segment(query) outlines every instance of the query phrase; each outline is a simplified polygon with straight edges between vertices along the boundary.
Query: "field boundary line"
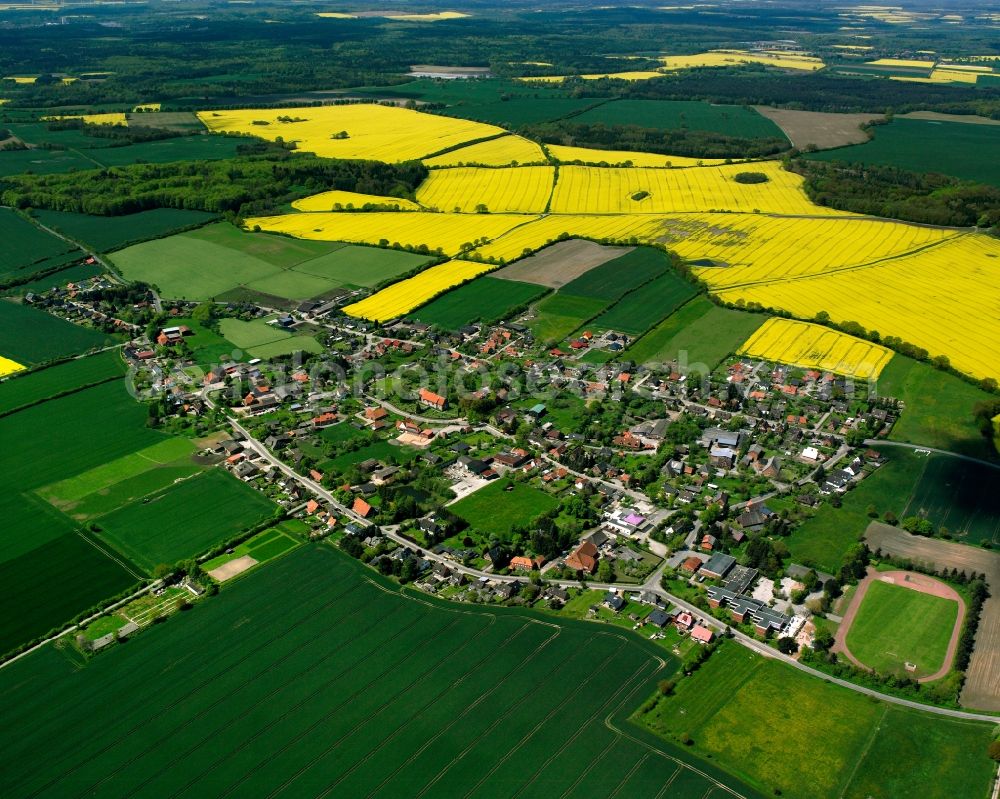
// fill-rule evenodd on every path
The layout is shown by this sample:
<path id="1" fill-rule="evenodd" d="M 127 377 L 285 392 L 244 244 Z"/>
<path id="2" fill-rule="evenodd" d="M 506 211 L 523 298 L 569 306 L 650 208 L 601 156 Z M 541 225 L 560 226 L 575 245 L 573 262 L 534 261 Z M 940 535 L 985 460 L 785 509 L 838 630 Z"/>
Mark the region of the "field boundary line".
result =
<path id="1" fill-rule="evenodd" d="M 458 653 L 465 649 L 493 626 L 496 618 L 491 618 L 488 624 L 484 626 L 473 636 L 467 639 L 456 649 L 447 653 L 417 675 L 408 684 L 384 701 L 378 708 L 345 732 L 280 785 L 267 794 L 268 799 L 282 793 L 294 782 L 337 748 L 344 741 L 383 713 L 394 701 L 407 692 L 419 681 L 431 675 Z M 427 643 L 431 643 L 457 624 L 457 619 L 443 628 Z M 409 659 L 408 656 L 397 666 Z M 281 751 L 288 749 L 287 744 Z"/>
<path id="2" fill-rule="evenodd" d="M 541 642 L 531 654 L 519 663 L 501 680 L 488 691 L 484 693 L 457 716 L 452 721 L 430 738 L 405 761 L 397 767 L 369 792 L 369 796 L 374 795 L 402 770 L 414 762 L 429 747 L 480 704 L 502 687 L 524 666 L 531 663 L 541 651 L 548 647 L 560 634 L 559 630 Z M 529 626 L 525 624 L 520 630 L 525 630 Z"/>
<path id="3" fill-rule="evenodd" d="M 442 767 L 428 784 L 417 795 L 416 799 L 420 799 L 430 789 L 455 765 L 460 761 L 481 741 L 514 712 L 515 708 L 510 707 L 490 724 L 473 740 L 447 764 Z M 536 694 L 561 672 L 563 668 L 572 663 L 582 654 L 585 647 L 593 641 L 595 636 L 589 636 L 579 648 L 568 658 L 561 663 L 541 682 L 537 684 L 526 696 L 526 700 Z M 557 706 L 549 715 L 558 711 Z M 614 652 L 609 657 L 613 656 Z"/>
<path id="4" fill-rule="evenodd" d="M 257 740 L 275 726 L 280 723 L 314 697 L 320 692 L 327 689 L 335 680 L 339 679 L 357 665 L 353 663 L 322 683 L 306 697 L 289 708 L 282 714 L 260 729 L 249 738 L 244 740 L 244 746 Z M 212 770 L 220 765 L 233 754 L 232 750 L 213 760 L 211 764 L 199 774 L 193 777 L 183 786 L 175 791 L 171 796 L 176 796 L 186 791 L 200 779 L 203 774 Z M 410 629 L 402 627 L 395 633 L 379 645 L 384 646 L 396 640 Z M 364 637 L 362 634 L 352 639 L 352 643 Z M 284 684 L 280 690 L 284 690 L 291 681 Z M 296 679 L 309 671 L 300 672 Z M 326 658 L 320 660 L 325 663 Z M 372 630 L 376 629 L 373 625 Z"/>
<path id="5" fill-rule="evenodd" d="M 285 632 L 259 645 L 234 662 L 227 668 L 232 669 L 249 660 L 260 650 L 272 643 L 283 638 L 295 629 L 286 627 Z M 143 719 L 129 728 L 117 738 L 89 757 L 93 758 L 103 754 L 123 740 L 141 729 L 147 721 Z M 220 672 L 212 675 L 174 701 L 178 704 L 187 700 L 216 679 Z M 50 787 L 64 775 L 60 775 L 28 795 L 29 799 Z M 51 766 L 58 765 L 79 752 L 71 752 L 65 754 Z M 311 612 L 304 617 L 303 621 L 323 611 L 328 605 Z M 356 590 L 361 585 L 358 584 L 339 595 L 335 600 Z M 84 765 L 86 761 L 78 764 L 67 773 L 72 773 Z M 303 607 L 308 603 L 304 600 L 299 607 Z"/>
<path id="6" fill-rule="evenodd" d="M 609 745 L 601 752 L 600 756 L 592 760 L 578 775 L 571 785 L 566 788 L 560 795 L 560 799 L 567 799 L 586 777 L 600 764 L 607 758 L 611 750 L 622 740 L 620 735 L 615 735 Z M 630 775 L 634 770 L 635 766 L 629 772 Z M 639 760 L 641 762 L 648 754 Z"/>
<path id="7" fill-rule="evenodd" d="M 667 793 L 679 774 L 685 770 L 685 765 L 678 765 L 675 771 L 663 785 L 654 798 L 655 799 L 661 799 Z"/>
<path id="8" fill-rule="evenodd" d="M 847 792 L 851 784 L 854 780 L 861 765 L 865 760 L 879 732 L 883 721 L 888 713 L 889 705 L 883 704 L 882 712 L 873 725 L 867 737 L 867 739 L 851 771 L 838 794 L 838 799 L 843 799 Z"/>
<path id="9" fill-rule="evenodd" d="M 365 764 L 408 727 L 428 708 L 457 686 L 467 681 L 490 659 L 516 639 L 528 628 L 528 624 L 522 624 L 495 649 L 485 655 L 467 672 L 457 680 L 448 684 L 398 727 L 388 736 L 380 741 L 377 746 L 343 773 L 323 791 L 316 795 L 315 799 L 323 799 L 343 781 Z M 468 707 L 445 728 L 450 729 L 458 719 L 464 717 L 472 707 L 483 701 L 488 694 L 482 694 L 476 702 Z M 517 664 L 490 692 L 494 691 L 522 664 Z M 445 731 L 441 730 L 420 749 L 421 752 Z M 539 648 L 543 647 L 549 640 L 545 640 Z M 398 767 L 393 773 L 398 772 Z"/>
<path id="10" fill-rule="evenodd" d="M 556 751 L 552 753 L 532 775 L 530 779 L 518 790 L 515 796 L 520 796 L 549 766 L 558 757 L 583 734 L 587 727 L 594 723 L 600 715 L 622 692 L 627 690 L 631 685 L 649 665 L 653 663 L 653 659 L 647 659 L 637 667 L 633 673 L 582 723 L 578 725 L 577 729 Z M 511 750 L 505 758 L 485 776 L 488 777 L 527 741 L 534 737 L 538 730 L 533 730 L 529 735 L 524 737 L 515 749 Z M 618 655 L 629 642 L 623 640 L 622 645 L 614 654 Z M 654 669 L 654 674 L 659 669 Z M 469 792 L 466 797 L 473 793 Z"/>
<path id="11" fill-rule="evenodd" d="M 124 562 L 108 552 L 80 530 L 75 530 L 76 534 L 82 539 L 88 543 L 108 558 L 120 566 L 135 579 L 141 581 L 150 578 L 146 575 L 139 575 Z"/>
<path id="12" fill-rule="evenodd" d="M 224 723 L 222 729 L 231 726 L 234 721 L 241 719 L 278 693 L 284 690 L 293 682 L 324 664 L 339 653 L 349 644 L 354 644 L 376 628 L 369 626 L 329 651 L 306 670 L 299 672 L 262 697 L 253 705 L 247 707 L 232 721 Z M 243 742 L 244 746 L 258 738 L 268 730 L 283 720 L 319 692 L 341 677 L 357 664 L 352 663 L 339 671 L 332 677 L 325 681 L 304 699 L 287 708 L 284 713 L 274 719 Z M 134 795 L 154 778 L 186 755 L 194 751 L 219 731 L 213 730 L 205 735 L 196 743 L 179 756 L 148 776 L 144 782 L 131 791 L 129 795 Z M 193 721 L 211 712 L 220 702 L 216 702 L 175 729 L 172 734 L 187 726 Z M 276 661 L 272 666 L 254 676 L 252 680 L 246 682 L 237 690 L 242 690 L 260 678 L 276 665 L 284 661 Z M 364 601 L 358 607 L 342 619 L 352 618 L 366 609 Z M 208 770 L 216 767 L 233 753 L 229 752 L 211 763 Z M 179 790 L 187 790 L 201 775 L 199 774 Z M 389 643 L 405 631 L 401 628 L 397 633 L 382 644 Z M 224 697 L 222 701 L 230 701 L 236 691 Z M 291 656 L 299 653 L 302 648 L 292 651 Z"/>
<path id="13" fill-rule="evenodd" d="M 650 754 L 646 752 L 626 775 L 615 789 L 609 796 L 608 799 L 614 799 L 620 792 L 624 786 L 633 775 L 637 771 L 649 760 Z M 620 740 L 621 736 L 616 740 L 616 744 Z"/>

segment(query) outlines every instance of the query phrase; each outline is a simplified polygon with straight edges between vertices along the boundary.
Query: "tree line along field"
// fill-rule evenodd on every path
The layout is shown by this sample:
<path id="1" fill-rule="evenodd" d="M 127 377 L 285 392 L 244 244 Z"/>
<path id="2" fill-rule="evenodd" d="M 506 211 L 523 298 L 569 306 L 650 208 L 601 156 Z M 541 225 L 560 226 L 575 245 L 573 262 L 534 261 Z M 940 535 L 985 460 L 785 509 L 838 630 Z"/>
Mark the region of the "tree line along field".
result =
<path id="1" fill-rule="evenodd" d="M 844 798 L 849 799 L 891 799 L 908 794 L 918 784 L 921 796 L 938 799 L 960 796 L 987 796 L 994 767 L 986 753 L 992 727 L 988 724 L 949 719 L 871 700 L 863 695 L 826 683 L 728 641 L 691 677 L 679 681 L 674 695 L 660 699 L 653 711 L 637 714 L 637 720 L 669 741 L 688 735 L 692 750 L 735 774 L 764 794 L 783 795 L 796 799 Z M 788 741 L 802 742 L 802 746 L 789 746 Z"/>
<path id="2" fill-rule="evenodd" d="M 226 222 L 128 247 L 115 253 L 111 260 L 127 279 L 144 281 L 159 287 L 165 296 L 177 299 L 205 300 L 225 297 L 240 288 L 292 301 L 299 301 L 328 294 L 347 285 L 375 285 L 420 267 L 429 258 L 408 253 L 329 242 L 308 241 L 241 231 Z"/>
<path id="3" fill-rule="evenodd" d="M 115 349 L 72 360 L 0 382 L 0 415 L 61 393 L 70 392 L 83 387 L 115 378 L 124 374 L 126 368 L 119 351 Z"/>
<path id="4" fill-rule="evenodd" d="M 509 280 L 505 280 L 484 276 L 438 297 L 411 314 L 408 318 L 447 329 L 454 330 L 476 321 L 488 322 L 504 318 L 510 309 L 516 308 L 537 299 L 548 291 L 546 287 Z"/>
<path id="5" fill-rule="evenodd" d="M 895 118 L 890 124 L 874 127 L 872 139 L 864 144 L 809 154 L 811 160 L 836 161 L 892 166 L 915 172 L 926 172 L 930 166 L 933 171 L 964 179 L 1000 185 L 1000 138 L 994 126 L 942 121 Z M 934 153 L 933 165 L 927 163 L 927 153 Z"/>
<path id="6" fill-rule="evenodd" d="M 113 648 L 78 671 L 50 645 L 0 672 L 0 709 L 5 719 L 0 759 L 10 793 L 42 797 L 96 791 L 110 797 L 139 793 L 156 798 L 195 792 L 220 796 L 247 791 L 273 795 L 452 795 L 459 791 L 471 796 L 560 795 L 582 785 L 597 786 L 601 794 L 674 798 L 706 795 L 721 784 L 751 798 L 757 794 L 709 764 L 689 768 L 690 754 L 665 742 L 651 743 L 621 716 L 651 690 L 662 665 L 647 642 L 579 622 L 542 620 L 519 611 L 455 608 L 433 600 L 416 600 L 325 545 L 304 546 L 225 588 L 215 600 L 144 634 L 140 644 Z"/>
<path id="7" fill-rule="evenodd" d="M 0 299 L 0 354 L 26 365 L 40 364 L 55 359 L 76 355 L 112 344 L 113 340 L 110 336 L 63 320 L 39 310 L 13 301 Z"/>

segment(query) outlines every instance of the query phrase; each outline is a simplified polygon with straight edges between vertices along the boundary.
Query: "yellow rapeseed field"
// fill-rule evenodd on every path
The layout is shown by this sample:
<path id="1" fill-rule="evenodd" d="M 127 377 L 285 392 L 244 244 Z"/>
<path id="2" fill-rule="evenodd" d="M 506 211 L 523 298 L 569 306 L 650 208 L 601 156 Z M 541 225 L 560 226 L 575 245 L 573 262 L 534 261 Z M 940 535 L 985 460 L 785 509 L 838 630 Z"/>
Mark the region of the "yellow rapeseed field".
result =
<path id="1" fill-rule="evenodd" d="M 302 212 L 321 212 L 325 211 L 362 209 L 366 204 L 389 207 L 395 206 L 396 210 L 405 211 L 416 211 L 421 210 L 421 206 L 411 200 L 337 190 L 332 190 L 307 197 L 292 202 L 292 207 Z M 335 209 L 338 204 L 341 209 Z"/>
<path id="2" fill-rule="evenodd" d="M 920 248 L 946 241 L 961 234 L 951 231 L 878 220 L 835 217 L 816 219 L 734 214 L 701 214 L 675 217 L 664 221 L 660 241 L 686 259 L 711 264 L 694 271 L 714 289 L 827 273 L 834 270 L 872 263 L 886 258 L 904 255 Z"/>
<path id="3" fill-rule="evenodd" d="M 579 78 L 585 80 L 595 80 L 605 78 L 632 81 L 639 81 L 665 77 L 664 73 L 659 71 L 626 71 L 622 72 L 593 73 L 571 76 L 531 76 L 518 79 L 527 82 L 548 83 L 561 82 L 570 77 Z"/>
<path id="4" fill-rule="evenodd" d="M 928 350 L 931 356 L 947 356 L 952 366 L 975 377 L 1000 379 L 1000 359 L 997 355 L 1000 326 L 1000 241 L 984 235 L 967 234 L 920 252 L 865 267 L 822 275 L 741 287 L 720 291 L 718 296 L 730 302 L 741 300 L 784 309 L 799 317 L 810 318 L 825 310 L 835 322 L 856 321 L 868 330 L 877 330 L 883 337 L 894 336 Z"/>
<path id="5" fill-rule="evenodd" d="M 760 162 L 746 165 L 742 164 L 696 169 L 610 168 L 579 166 L 562 166 L 550 207 L 553 213 L 659 213 L 719 211 L 825 215 L 840 215 L 839 211 L 815 206 L 801 188 L 803 177 L 783 170 L 778 162 Z M 768 182 L 747 184 L 735 181 L 736 174 L 749 171 L 767 174 Z"/>
<path id="6" fill-rule="evenodd" d="M 396 244 L 415 247 L 426 245 L 433 251 L 441 250 L 446 255 L 457 255 L 467 245 L 481 239 L 492 240 L 520 225 L 535 219 L 535 215 L 419 213 L 405 212 L 361 212 L 302 213 L 248 219 L 245 224 L 250 230 L 258 226 L 261 230 L 283 233 L 305 239 L 373 244 Z"/>
<path id="7" fill-rule="evenodd" d="M 934 67 L 935 61 L 923 60 L 884 58 L 874 60 L 865 62 L 867 65 L 874 66 L 897 67 L 923 69 L 930 69 Z"/>
<path id="8" fill-rule="evenodd" d="M 43 117 L 43 119 L 50 120 L 80 119 L 89 124 L 100 125 L 123 126 L 127 126 L 128 122 L 126 114 L 122 112 L 120 113 L 111 112 L 107 113 L 80 115 L 74 115 Z"/>
<path id="9" fill-rule="evenodd" d="M 371 159 L 387 162 L 397 162 L 422 158 L 463 143 L 504 133 L 502 129 L 491 125 L 422 113 L 410 109 L 372 104 L 354 104 L 337 106 L 199 112 L 198 116 L 208 129 L 214 132 L 234 132 L 254 135 L 272 141 L 279 138 L 296 142 L 299 150 L 330 158 Z M 344 132 L 347 138 L 333 138 Z"/>
<path id="10" fill-rule="evenodd" d="M 463 147 L 435 157 L 423 160 L 428 167 L 446 167 L 462 165 L 503 166 L 513 165 L 540 164 L 548 163 L 545 155 L 539 145 L 522 137 L 514 135 L 507 135 Z"/>
<path id="11" fill-rule="evenodd" d="M 681 156 L 665 155 L 632 151 L 606 150 L 560 145 L 545 145 L 554 159 L 562 163 L 580 162 L 584 164 L 596 165 L 605 164 L 613 166 L 629 163 L 637 167 L 685 167 L 719 165 L 725 163 L 725 159 L 698 159 Z"/>
<path id="12" fill-rule="evenodd" d="M 783 69 L 815 71 L 825 67 L 821 59 L 801 53 L 774 51 L 749 51 L 734 49 L 728 50 L 715 50 L 693 55 L 669 56 L 661 59 L 664 65 L 663 70 L 673 71 L 698 67 L 724 67 L 747 64 L 761 64 Z"/>
<path id="13" fill-rule="evenodd" d="M 557 239 L 563 234 L 594 239 L 609 239 L 619 242 L 625 242 L 634 237 L 646 243 L 657 240 L 663 219 L 657 216 L 637 215 L 559 215 L 552 214 L 514 229 L 490 243 L 477 249 L 476 253 L 485 258 L 509 261 L 519 258 L 527 251 L 534 251 Z"/>
<path id="14" fill-rule="evenodd" d="M 357 303 L 345 307 L 342 311 L 352 316 L 381 322 L 407 313 L 424 304 L 448 288 L 458 285 L 494 268 L 488 264 L 482 264 L 466 261 L 452 261 L 430 268 L 411 278 L 396 283 Z"/>
<path id="15" fill-rule="evenodd" d="M 550 197 L 555 177 L 555 168 L 551 166 L 527 166 L 506 169 L 465 167 L 432 170 L 427 180 L 422 183 L 416 194 L 417 199 L 423 206 L 447 212 L 473 213 L 482 204 L 491 212 L 540 213 L 544 211 Z"/>
<path id="16" fill-rule="evenodd" d="M 0 378 L 23 370 L 27 367 L 15 361 L 2 356 L 0 356 Z"/>
<path id="17" fill-rule="evenodd" d="M 154 103 L 147 103 L 135 106 L 133 109 L 133 113 L 153 113 L 161 111 L 161 103 L 156 102 Z"/>
<path id="18" fill-rule="evenodd" d="M 770 318 L 739 348 L 739 353 L 760 359 L 866 379 L 876 379 L 894 354 L 889 349 L 819 325 L 779 318 Z"/>
<path id="19" fill-rule="evenodd" d="M 37 80 L 37 76 L 6 76 L 3 80 L 9 80 L 19 85 L 27 85 L 34 84 Z"/>

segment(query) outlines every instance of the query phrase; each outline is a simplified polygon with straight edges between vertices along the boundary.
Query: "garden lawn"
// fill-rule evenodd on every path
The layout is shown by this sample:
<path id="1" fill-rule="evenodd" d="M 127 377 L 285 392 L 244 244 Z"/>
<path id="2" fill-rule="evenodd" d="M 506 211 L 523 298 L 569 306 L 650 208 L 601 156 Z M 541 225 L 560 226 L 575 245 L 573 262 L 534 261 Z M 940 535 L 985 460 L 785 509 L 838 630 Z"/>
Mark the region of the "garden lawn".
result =
<path id="1" fill-rule="evenodd" d="M 559 501 L 538 488 L 522 483 L 514 483 L 511 491 L 506 490 L 507 480 L 499 479 L 450 506 L 450 510 L 467 521 L 474 530 L 501 537 L 509 537 L 515 525 L 528 527 L 533 520 L 542 514 L 557 507 Z"/>
<path id="2" fill-rule="evenodd" d="M 735 351 L 767 319 L 764 315 L 747 313 L 716 306 L 702 295 L 691 300 L 633 344 L 625 353 L 638 363 L 660 363 L 678 361 L 689 369 L 713 369 L 727 356 Z"/>
<path id="3" fill-rule="evenodd" d="M 323 468 L 332 469 L 339 472 L 345 471 L 355 464 L 371 459 L 396 464 L 406 464 L 416 458 L 419 453 L 413 448 L 392 444 L 385 440 L 379 440 L 355 450 L 341 454 L 323 464 Z"/>
<path id="4" fill-rule="evenodd" d="M 531 284 L 493 278 L 486 276 L 470 282 L 439 297 L 412 314 L 409 318 L 451 330 L 455 330 L 474 321 L 490 322 L 504 318 L 509 311 L 539 298 L 549 290 L 544 287 Z"/>
<path id="5" fill-rule="evenodd" d="M 160 563 L 170 564 L 195 556 L 216 545 L 234 537 L 240 532 L 265 520 L 277 507 L 261 494 L 220 469 L 214 469 L 174 485 L 140 503 L 134 503 L 101 517 L 98 522 L 102 539 L 150 572 Z"/>
<path id="6" fill-rule="evenodd" d="M 847 634 L 847 645 L 853 655 L 864 664 L 879 673 L 903 676 L 921 677 L 936 673 L 943 666 L 951 635 L 958 615 L 958 603 L 951 599 L 926 594 L 904 586 L 875 581 L 870 584 L 856 616 Z M 905 670 L 907 661 L 918 668 L 911 674 Z"/>
<path id="7" fill-rule="evenodd" d="M 301 351 L 316 353 L 322 352 L 322 346 L 311 336 L 293 333 L 261 320 L 246 321 L 227 318 L 220 321 L 220 330 L 225 339 L 254 356 L 264 359 Z"/>

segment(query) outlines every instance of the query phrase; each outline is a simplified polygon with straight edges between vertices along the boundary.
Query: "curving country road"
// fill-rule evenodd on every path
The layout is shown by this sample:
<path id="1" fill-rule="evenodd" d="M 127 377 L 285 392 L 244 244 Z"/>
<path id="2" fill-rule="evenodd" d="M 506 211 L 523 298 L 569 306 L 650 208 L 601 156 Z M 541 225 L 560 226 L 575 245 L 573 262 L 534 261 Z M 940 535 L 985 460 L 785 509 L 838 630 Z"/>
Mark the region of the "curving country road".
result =
<path id="1" fill-rule="evenodd" d="M 957 719 L 995 723 L 1000 722 L 1000 716 L 928 705 L 882 693 L 824 673 L 777 651 L 741 632 L 730 628 L 733 638 L 747 648 L 763 656 L 777 660 L 819 679 L 887 703 Z M 314 481 L 301 475 L 285 464 L 245 430 L 236 419 L 229 417 L 230 425 L 245 437 L 244 443 L 290 478 L 294 480 L 345 516 L 359 522 L 365 521 L 337 500 L 330 492 Z M 484 578 L 498 582 L 524 581 L 522 577 L 497 575 L 466 566 L 436 554 L 400 535 L 392 528 L 381 528 L 381 533 L 392 540 L 417 552 L 425 559 L 446 565 L 449 569 L 477 579 Z M 648 590 L 688 612 L 703 624 L 717 631 L 727 630 L 728 625 L 664 590 L 659 582 L 665 563 L 642 585 L 628 586 L 628 590 Z M 596 590 L 619 590 L 623 585 L 586 582 L 587 587 Z M 581 581 L 547 580 L 547 583 L 567 588 L 580 587 Z"/>

